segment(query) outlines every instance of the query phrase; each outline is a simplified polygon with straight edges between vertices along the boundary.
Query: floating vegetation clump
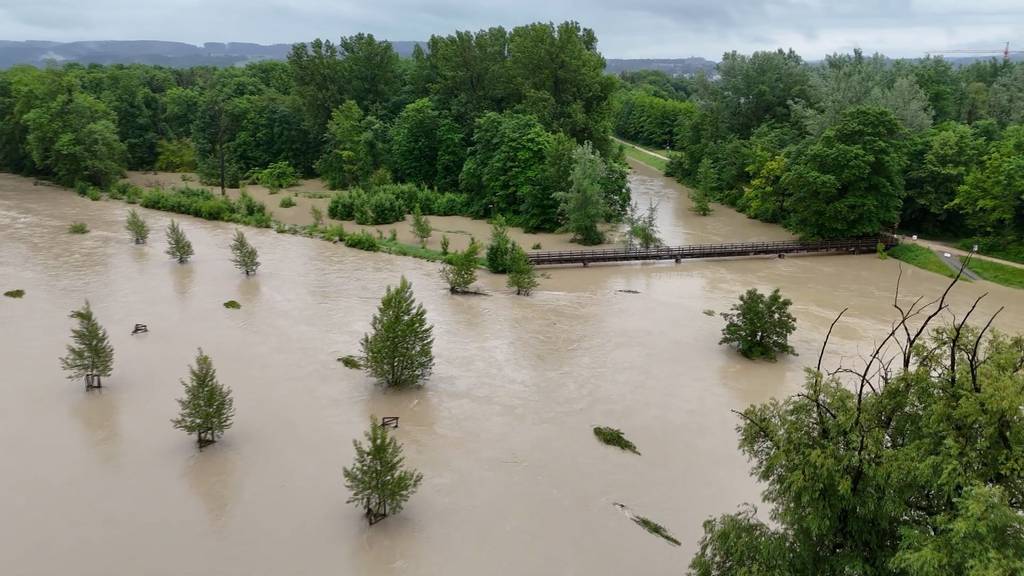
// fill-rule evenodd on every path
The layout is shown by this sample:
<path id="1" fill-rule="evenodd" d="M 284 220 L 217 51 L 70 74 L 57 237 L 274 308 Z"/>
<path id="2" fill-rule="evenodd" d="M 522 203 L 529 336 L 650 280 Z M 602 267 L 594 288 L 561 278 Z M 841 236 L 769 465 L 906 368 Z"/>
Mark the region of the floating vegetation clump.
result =
<path id="1" fill-rule="evenodd" d="M 338 358 L 338 361 L 342 363 L 346 367 L 352 369 L 361 370 L 363 367 L 362 361 L 357 357 L 352 355 L 348 355 L 343 357 Z"/>
<path id="2" fill-rule="evenodd" d="M 711 309 L 706 309 L 701 312 L 706 316 L 712 317 L 716 315 L 715 311 Z"/>
<path id="3" fill-rule="evenodd" d="M 225 302 L 224 301 L 223 305 L 225 308 L 232 309 L 240 309 L 242 305 L 238 302 L 234 300 L 229 300 Z"/>
<path id="4" fill-rule="evenodd" d="M 609 427 L 595 426 L 593 431 L 598 440 L 607 445 L 614 446 L 638 455 L 640 454 L 635 445 L 625 437 L 621 430 Z"/>
<path id="5" fill-rule="evenodd" d="M 643 516 L 638 515 L 632 512 L 629 508 L 622 504 L 618 503 L 612 504 L 621 510 L 627 517 L 650 533 L 659 537 L 676 546 L 681 546 L 681 542 L 677 539 L 663 526 Z"/>
<path id="6" fill-rule="evenodd" d="M 80 222 L 76 222 L 71 224 L 68 228 L 68 232 L 72 234 L 84 234 L 90 232 L 87 224 Z"/>
<path id="7" fill-rule="evenodd" d="M 25 291 L 21 289 L 14 289 L 16 290 L 11 290 L 4 292 L 4 296 L 12 298 L 21 298 L 25 295 Z"/>
<path id="8" fill-rule="evenodd" d="M 632 520 L 650 533 L 656 535 L 677 546 L 681 546 L 681 542 L 673 536 L 661 525 L 643 516 L 634 516 Z"/>

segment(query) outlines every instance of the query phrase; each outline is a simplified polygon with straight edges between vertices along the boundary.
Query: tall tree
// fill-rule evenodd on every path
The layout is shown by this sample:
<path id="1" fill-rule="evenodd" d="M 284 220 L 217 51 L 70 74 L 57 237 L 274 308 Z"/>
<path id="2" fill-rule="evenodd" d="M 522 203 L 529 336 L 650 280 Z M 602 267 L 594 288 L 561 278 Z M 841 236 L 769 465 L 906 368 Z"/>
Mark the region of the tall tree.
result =
<path id="1" fill-rule="evenodd" d="M 434 363 L 432 326 L 427 323 L 425 310 L 422 305 L 415 302 L 411 285 L 403 276 L 397 288 L 389 286 L 371 322 L 372 333 L 365 334 L 361 342 L 365 369 L 385 387 L 403 387 L 417 385 L 430 375 Z"/>
<path id="2" fill-rule="evenodd" d="M 399 58 L 389 41 L 377 41 L 372 34 L 359 33 L 351 36 L 341 38 L 338 45 L 338 51 L 341 59 L 341 73 L 349 98 L 353 99 L 361 109 L 372 115 L 379 116 L 386 115 L 389 102 L 398 96 L 399 82 Z"/>
<path id="3" fill-rule="evenodd" d="M 567 192 L 560 194 L 561 210 L 567 223 L 566 227 L 572 234 L 574 240 L 585 245 L 600 244 L 604 239 L 604 235 L 599 226 L 607 211 L 601 188 L 601 183 L 605 170 L 604 162 L 588 143 L 576 148 L 573 157 L 574 162 L 571 178 L 571 189 Z"/>
<path id="4" fill-rule="evenodd" d="M 488 269 L 494 273 L 505 273 L 509 271 L 512 257 L 516 244 L 510 237 L 508 233 L 508 226 L 504 217 L 499 214 L 492 222 L 491 238 L 486 253 L 486 260 Z"/>
<path id="5" fill-rule="evenodd" d="M 195 434 L 200 449 L 215 442 L 233 424 L 234 410 L 231 389 L 218 382 L 215 369 L 209 356 L 199 348 L 194 366 L 189 366 L 189 381 L 180 380 L 185 392 L 185 397 L 177 400 L 181 409 L 178 418 L 172 420 L 174 427 L 184 431 L 190 435 Z"/>
<path id="6" fill-rule="evenodd" d="M 819 139 L 799 150 L 794 162 L 781 180 L 792 198 L 793 212 L 789 220 L 794 230 L 805 236 L 815 238 L 832 238 L 871 235 L 890 229 L 898 223 L 903 189 L 903 170 L 906 162 L 902 128 L 893 114 L 884 108 L 856 107 L 844 113 L 840 122 L 827 130 Z"/>
<path id="7" fill-rule="evenodd" d="M 480 245 L 476 240 L 471 238 L 469 245 L 463 251 L 451 253 L 446 257 L 440 273 L 442 277 L 448 285 L 451 293 L 455 294 L 468 292 L 470 287 L 476 280 L 477 268 L 479 264 Z"/>
<path id="8" fill-rule="evenodd" d="M 522 295 L 529 296 L 532 292 L 539 284 L 538 275 L 534 266 L 523 249 L 518 245 L 514 245 L 512 254 L 510 260 L 510 266 L 507 279 L 507 287 L 515 289 L 517 295 Z"/>
<path id="9" fill-rule="evenodd" d="M 416 470 L 405 468 L 402 447 L 395 438 L 390 436 L 386 428 L 371 422 L 370 429 L 364 434 L 366 445 L 354 439 L 355 459 L 352 466 L 343 468 L 343 475 L 346 486 L 352 493 L 347 502 L 352 503 L 363 510 L 370 526 L 390 515 L 399 514 L 411 495 L 415 493 L 423 479 L 423 475 Z"/>
<path id="10" fill-rule="evenodd" d="M 328 123 L 326 137 L 327 143 L 323 154 L 316 165 L 317 170 L 332 190 L 354 186 L 370 175 L 374 166 L 369 143 L 373 136 L 368 132 L 365 118 L 356 103 L 349 100 L 334 110 Z"/>
<path id="11" fill-rule="evenodd" d="M 73 344 L 67 346 L 67 355 L 61 358 L 62 368 L 67 371 L 69 379 L 85 378 L 86 389 L 102 387 L 102 378 L 110 376 L 113 367 L 114 353 L 113 347 L 109 342 L 106 330 L 98 323 L 87 300 L 82 308 L 71 312 L 70 317 L 78 322 L 78 327 L 72 329 Z"/>

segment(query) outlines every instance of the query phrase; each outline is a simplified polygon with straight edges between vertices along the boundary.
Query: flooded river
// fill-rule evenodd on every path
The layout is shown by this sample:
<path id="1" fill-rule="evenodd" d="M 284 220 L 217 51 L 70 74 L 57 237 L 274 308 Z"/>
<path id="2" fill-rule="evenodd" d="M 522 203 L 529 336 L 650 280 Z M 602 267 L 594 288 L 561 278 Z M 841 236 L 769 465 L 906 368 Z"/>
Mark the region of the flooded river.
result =
<path id="1" fill-rule="evenodd" d="M 449 296 L 433 263 L 357 250 L 265 230 L 246 230 L 264 265 L 248 279 L 230 265 L 228 248 L 235 226 L 178 216 L 196 251 L 193 262 L 181 267 L 163 254 L 166 214 L 141 209 L 154 231 L 150 246 L 132 246 L 123 228 L 125 204 L 93 201 L 21 178 L 0 174 L 0 291 L 24 288 L 24 299 L 0 298 L 0 558 L 6 575 L 499 574 L 682 574 L 699 538 L 701 520 L 758 500 L 759 489 L 736 445 L 734 408 L 795 392 L 834 315 L 851 307 L 834 334 L 828 362 L 851 361 L 887 330 L 898 263 L 870 255 L 698 262 L 555 269 L 530 299 L 509 294 L 501 277 L 482 277 L 488 297 Z M 335 359 L 355 351 L 385 287 L 405 274 L 435 326 L 436 372 L 423 389 L 386 393 Z M 426 477 L 404 512 L 370 528 L 351 504 L 340 475 L 371 416 L 397 416 L 408 462 Z M 754 363 L 717 344 L 722 321 L 701 312 L 725 310 L 738 294 L 751 286 L 780 289 L 793 300 L 799 327 L 792 341 L 801 356 L 772 363 Z M 642 168 L 631 179 L 640 205 L 651 195 L 661 202 L 661 227 L 668 242 L 786 238 L 787 233 L 720 207 L 707 219 L 692 215 L 680 187 Z M 213 359 L 221 381 L 234 391 L 237 419 L 222 441 L 199 454 L 192 439 L 171 427 L 183 378 L 200 345 Z M 88 298 L 116 348 L 115 370 L 100 392 L 85 393 L 82 382 L 65 380 L 59 364 L 71 327 L 67 314 Z M 952 299 L 960 307 L 987 290 L 983 313 L 1008 305 L 995 324 L 1004 330 L 1024 331 L 1023 293 L 982 282 L 957 286 Z M 612 505 L 615 501 L 661 523 L 684 543 L 677 548 L 641 530 Z M 631 455 L 597 443 L 590 430 L 596 424 L 622 428 L 644 455 Z M 904 294 L 931 296 L 942 290 L 944 279 L 916 268 L 904 272 Z M 70 221 L 85 221 L 93 231 L 81 237 L 65 233 Z M 129 336 L 135 322 L 148 323 L 149 334 Z M 241 302 L 240 311 L 221 307 L 228 298 Z"/>

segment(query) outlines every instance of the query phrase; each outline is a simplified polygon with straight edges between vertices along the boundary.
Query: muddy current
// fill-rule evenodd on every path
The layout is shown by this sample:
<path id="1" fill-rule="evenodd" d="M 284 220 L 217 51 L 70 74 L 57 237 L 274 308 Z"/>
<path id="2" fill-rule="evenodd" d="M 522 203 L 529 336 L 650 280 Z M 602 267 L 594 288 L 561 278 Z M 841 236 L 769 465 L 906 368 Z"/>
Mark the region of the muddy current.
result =
<path id="1" fill-rule="evenodd" d="M 796 392 L 835 314 L 850 307 L 832 337 L 825 364 L 852 363 L 889 329 L 898 263 L 871 255 L 774 258 L 552 269 L 534 297 L 517 297 L 504 288 L 504 278 L 481 274 L 480 285 L 490 296 L 460 297 L 448 294 L 433 263 L 352 249 L 268 230 L 246 230 L 264 265 L 249 279 L 230 266 L 228 249 L 235 226 L 176 216 L 196 249 L 192 263 L 180 266 L 164 255 L 163 229 L 171 215 L 140 209 L 153 230 L 149 246 L 132 246 L 123 227 L 127 205 L 111 201 L 92 202 L 67 191 L 0 174 L 0 290 L 25 289 L 23 299 L 0 298 L 0 558 L 4 574 L 166 575 L 341 574 L 681 574 L 695 550 L 703 519 L 759 500 L 759 489 L 736 445 L 734 409 Z M 422 389 L 384 392 L 362 373 L 343 368 L 337 357 L 355 352 L 383 291 L 405 274 L 435 327 L 435 373 Z M 340 474 L 372 416 L 399 416 L 407 463 L 424 473 L 424 483 L 403 512 L 370 528 L 348 498 Z M 772 363 L 749 362 L 718 343 L 722 320 L 703 311 L 723 311 L 748 287 L 778 288 L 795 303 L 797 356 Z M 669 243 L 788 238 L 787 232 L 720 207 L 706 219 L 690 213 L 685 190 L 639 166 L 630 178 L 637 201 L 659 200 L 661 233 Z M 184 378 L 199 346 L 212 357 L 220 380 L 234 390 L 235 425 L 217 444 L 198 453 L 193 440 L 171 426 Z M 88 298 L 115 347 L 115 369 L 102 390 L 86 393 L 82 382 L 66 380 L 58 362 L 69 340 L 69 312 Z M 1024 331 L 1024 297 L 1017 291 L 977 281 L 955 287 L 951 301 L 961 311 L 985 291 L 981 316 L 1007 306 L 994 325 L 1005 331 Z M 903 295 L 935 297 L 946 279 L 918 269 L 904 270 Z M 683 542 L 676 548 L 642 530 L 612 505 L 616 501 L 660 523 Z M 590 430 L 595 424 L 621 428 L 643 454 L 639 457 L 598 443 Z M 79 236 L 65 232 L 71 221 L 87 222 L 92 232 Z M 150 333 L 130 336 L 134 323 L 147 323 Z M 221 306 L 231 298 L 243 304 L 239 311 Z"/>

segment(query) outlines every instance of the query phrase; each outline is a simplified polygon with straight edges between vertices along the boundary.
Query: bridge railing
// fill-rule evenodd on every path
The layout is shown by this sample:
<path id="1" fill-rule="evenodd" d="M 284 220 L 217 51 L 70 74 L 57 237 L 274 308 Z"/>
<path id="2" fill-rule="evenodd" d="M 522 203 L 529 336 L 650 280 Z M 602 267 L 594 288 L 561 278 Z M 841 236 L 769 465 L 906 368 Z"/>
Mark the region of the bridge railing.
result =
<path id="1" fill-rule="evenodd" d="M 808 252 L 824 252 L 848 250 L 860 252 L 873 250 L 880 241 L 888 247 L 896 243 L 895 237 L 885 236 L 815 241 L 790 240 L 687 245 L 629 249 L 623 248 L 580 250 L 542 251 L 528 252 L 529 259 L 535 264 L 554 263 L 604 262 L 661 259 L 678 259 L 785 253 Z"/>

